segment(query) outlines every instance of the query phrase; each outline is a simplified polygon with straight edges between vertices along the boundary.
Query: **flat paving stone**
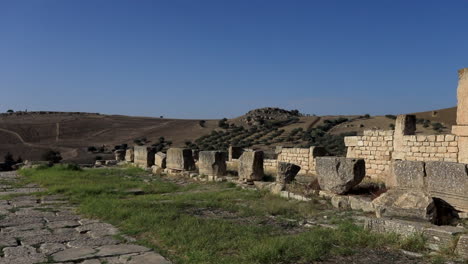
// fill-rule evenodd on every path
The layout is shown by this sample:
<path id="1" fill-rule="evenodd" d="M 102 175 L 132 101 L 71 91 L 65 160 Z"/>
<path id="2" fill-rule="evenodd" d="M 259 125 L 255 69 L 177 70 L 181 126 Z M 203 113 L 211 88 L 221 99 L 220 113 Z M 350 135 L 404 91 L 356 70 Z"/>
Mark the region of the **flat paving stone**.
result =
<path id="1" fill-rule="evenodd" d="M 128 243 L 135 240 L 129 236 L 126 243 L 111 237 L 119 233 L 118 229 L 111 225 L 94 219 L 82 218 L 75 213 L 75 207 L 71 206 L 62 196 L 55 195 L 40 197 L 25 195 L 6 200 L 0 200 L 0 214 L 4 215 L 0 220 L 0 246 L 3 250 L 3 257 L 0 257 L 0 264 L 30 264 L 43 263 L 66 264 L 99 264 L 103 263 L 114 264 L 128 264 L 145 263 L 166 264 L 170 262 L 157 253 L 145 247 Z M 15 194 L 26 194 L 43 189 L 34 184 L 29 185 L 28 188 L 14 188 L 6 184 L 2 193 Z M 15 172 L 0 172 L 0 181 L 5 182 L 15 182 L 19 179 Z"/>
<path id="2" fill-rule="evenodd" d="M 121 244 L 119 245 L 108 245 L 96 248 L 99 252 L 95 256 L 102 257 L 112 256 L 119 255 L 123 255 L 133 253 L 140 253 L 149 251 L 151 250 L 147 248 L 142 246 L 137 245 L 125 244 Z"/>
<path id="3" fill-rule="evenodd" d="M 89 247 L 84 247 L 80 248 L 72 248 L 61 251 L 52 255 L 53 260 L 56 261 L 75 261 L 89 259 L 94 257 L 97 250 L 93 248 Z"/>

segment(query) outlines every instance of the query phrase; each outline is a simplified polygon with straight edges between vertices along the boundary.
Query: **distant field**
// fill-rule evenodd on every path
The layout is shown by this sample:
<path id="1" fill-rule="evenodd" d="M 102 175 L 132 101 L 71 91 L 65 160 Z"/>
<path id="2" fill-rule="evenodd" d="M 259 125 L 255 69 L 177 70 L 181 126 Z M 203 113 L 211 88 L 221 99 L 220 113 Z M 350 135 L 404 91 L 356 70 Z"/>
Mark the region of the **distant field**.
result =
<path id="1" fill-rule="evenodd" d="M 93 154 L 87 151 L 88 146 L 106 146 L 107 149 L 111 149 L 116 145 L 124 144 L 133 145 L 135 139 L 146 138 L 149 145 L 155 143 L 162 137 L 172 142 L 172 146 L 184 146 L 186 141 L 193 141 L 202 136 L 210 134 L 213 130 L 224 131 L 218 125 L 218 120 L 206 120 L 202 127 L 199 120 L 168 119 L 164 118 L 137 117 L 114 115 L 84 114 L 60 113 L 52 114 L 0 115 L 0 160 L 8 151 L 16 157 L 20 156 L 24 159 L 39 160 L 44 152 L 49 149 L 59 150 L 65 160 L 86 163 L 94 162 L 97 155 L 105 159 L 113 157 L 110 152 L 106 153 Z M 367 129 L 389 129 L 394 120 L 384 116 L 378 116 L 367 118 L 360 118 L 356 116 L 309 116 L 299 118 L 298 122 L 280 127 L 284 132 L 281 137 L 285 137 L 294 130 L 300 129 L 304 131 L 322 125 L 328 120 L 334 120 L 338 118 L 347 118 L 352 120 L 339 124 L 326 133 L 334 135 L 351 132 L 361 133 Z M 456 107 L 434 111 L 416 113 L 417 117 L 441 123 L 446 127 L 442 132 L 446 133 L 450 132 L 451 126 L 455 124 L 456 114 Z M 273 140 L 266 144 L 255 144 L 251 147 L 260 148 L 265 150 L 272 149 L 277 145 L 300 146 L 305 143 L 298 137 L 290 142 L 283 140 Z M 425 128 L 418 124 L 418 133 L 432 134 L 436 132 L 430 127 Z M 231 124 L 245 126 L 241 116 L 227 121 Z M 265 141 L 268 135 L 258 138 Z"/>

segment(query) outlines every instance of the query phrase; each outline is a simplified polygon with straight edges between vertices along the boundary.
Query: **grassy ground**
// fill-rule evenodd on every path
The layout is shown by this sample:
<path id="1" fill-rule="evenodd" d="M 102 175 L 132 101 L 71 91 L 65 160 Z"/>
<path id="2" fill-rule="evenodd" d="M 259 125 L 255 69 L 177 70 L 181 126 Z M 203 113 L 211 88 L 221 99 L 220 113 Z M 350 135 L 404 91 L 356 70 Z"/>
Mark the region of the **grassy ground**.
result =
<path id="1" fill-rule="evenodd" d="M 266 193 L 243 190 L 230 183 L 195 183 L 184 180 L 169 180 L 155 176 L 149 176 L 147 172 L 135 168 L 74 170 L 74 167 L 59 166 L 45 169 L 26 169 L 21 171 L 28 181 L 36 182 L 45 187 L 53 194 L 65 194 L 72 202 L 78 204 L 79 212 L 90 217 L 99 218 L 119 227 L 122 232 L 137 237 L 140 243 L 155 249 L 176 263 L 309 263 L 313 261 L 323 260 L 333 255 L 348 255 L 365 248 L 403 248 L 420 250 L 424 242 L 417 239 L 402 240 L 394 235 L 381 235 L 370 233 L 346 220 L 346 214 L 333 218 L 328 204 L 320 200 L 309 202 L 291 201 Z M 338 225 L 337 229 L 323 228 L 319 227 L 307 228 L 299 224 L 304 219 L 323 219 L 326 213 Z M 127 190 L 136 188 L 143 189 L 144 195 L 136 195 Z"/>

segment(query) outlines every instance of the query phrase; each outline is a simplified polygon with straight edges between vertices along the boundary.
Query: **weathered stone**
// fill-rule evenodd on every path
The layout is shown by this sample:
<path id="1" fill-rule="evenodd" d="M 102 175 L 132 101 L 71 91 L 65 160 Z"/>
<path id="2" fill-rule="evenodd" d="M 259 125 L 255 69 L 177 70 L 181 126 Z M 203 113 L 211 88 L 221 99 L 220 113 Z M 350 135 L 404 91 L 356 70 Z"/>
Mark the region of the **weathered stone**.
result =
<path id="1" fill-rule="evenodd" d="M 188 149 L 180 148 L 172 148 L 168 149 L 167 154 L 166 166 L 168 169 L 184 171 L 190 171 L 195 170 L 195 163 L 192 154 L 192 150 Z"/>
<path id="2" fill-rule="evenodd" d="M 198 163 L 199 169 L 199 173 L 203 175 L 214 176 L 222 176 L 226 175 L 227 171 L 226 161 L 227 157 L 227 153 L 220 151 L 201 151 L 199 154 L 199 159 Z"/>
<path id="3" fill-rule="evenodd" d="M 140 255 L 134 256 L 129 260 L 128 264 L 140 264 L 144 263 L 159 264 L 170 264 L 171 262 L 167 260 L 163 257 L 160 255 L 153 252 L 149 252 Z"/>
<path id="4" fill-rule="evenodd" d="M 350 207 L 349 202 L 349 197 L 347 196 L 338 195 L 334 195 L 331 199 L 331 203 L 333 207 L 340 209 L 347 209 Z"/>
<path id="5" fill-rule="evenodd" d="M 281 183 L 273 183 L 269 185 L 268 184 L 268 188 L 269 188 L 271 193 L 275 194 L 279 194 L 285 189 L 285 185 Z"/>
<path id="6" fill-rule="evenodd" d="M 80 248 L 72 248 L 61 251 L 56 253 L 52 255 L 52 258 L 56 261 L 75 261 L 87 259 L 94 257 L 97 250 L 89 247 L 84 247 Z"/>
<path id="7" fill-rule="evenodd" d="M 426 162 L 426 176 L 428 192 L 432 196 L 443 200 L 458 210 L 468 212 L 468 176 L 466 164 L 446 162 Z"/>
<path id="8" fill-rule="evenodd" d="M 122 255 L 132 253 L 140 253 L 149 251 L 150 249 L 147 248 L 142 246 L 136 245 L 125 244 L 122 244 L 118 245 L 109 245 L 103 246 L 96 248 L 99 252 L 95 256 L 102 257 L 118 255 Z"/>
<path id="9" fill-rule="evenodd" d="M 239 179 L 246 181 L 252 181 L 261 180 L 264 175 L 264 169 L 263 165 L 264 155 L 263 151 L 246 151 L 240 156 L 239 161 Z"/>
<path id="10" fill-rule="evenodd" d="M 395 233 L 400 235 L 404 237 L 408 237 L 417 234 L 421 234 L 426 226 L 424 223 L 397 219 L 377 218 L 366 218 L 365 221 L 364 227 L 369 230 L 380 233 Z"/>
<path id="11" fill-rule="evenodd" d="M 436 221 L 437 213 L 433 199 L 425 193 L 421 191 L 391 189 L 377 198 L 373 200 L 373 202 L 376 212 L 377 217 L 402 217 L 428 221 L 433 223 Z"/>
<path id="12" fill-rule="evenodd" d="M 154 160 L 155 156 L 154 149 L 151 148 L 146 146 L 135 146 L 134 149 L 134 163 L 137 165 L 145 168 L 150 167 L 154 164 Z"/>
<path id="13" fill-rule="evenodd" d="M 231 161 L 234 159 L 239 159 L 243 152 L 244 152 L 243 148 L 239 147 L 230 146 L 228 152 L 228 160 Z"/>
<path id="14" fill-rule="evenodd" d="M 118 161 L 124 161 L 125 159 L 126 154 L 126 150 L 124 149 L 117 149 L 119 150 L 115 150 L 114 155 L 115 155 L 115 159 Z"/>
<path id="15" fill-rule="evenodd" d="M 8 247 L 3 249 L 4 257 L 6 261 L 7 259 L 7 263 L 17 263 L 21 264 L 25 263 L 38 263 L 45 262 L 46 258 L 45 254 L 39 253 L 38 253 L 34 247 L 28 246 L 20 246 L 16 247 Z"/>
<path id="16" fill-rule="evenodd" d="M 112 166 L 117 165 L 117 161 L 115 160 L 106 160 L 105 163 L 105 165 Z"/>
<path id="17" fill-rule="evenodd" d="M 455 252 L 462 257 L 468 259 L 468 234 L 464 234 L 466 235 L 462 235 L 459 237 Z"/>
<path id="18" fill-rule="evenodd" d="M 353 159 L 338 157 L 318 157 L 316 160 L 316 167 L 319 184 L 322 190 L 329 191 L 338 194 L 343 194 L 349 191 L 353 187 L 361 182 L 365 175 L 365 163 L 363 159 Z"/>
<path id="19" fill-rule="evenodd" d="M 295 177 L 300 170 L 302 168 L 294 164 L 285 162 L 278 162 L 277 165 L 277 170 L 276 181 L 280 183 L 287 184 L 291 183 L 295 178 Z"/>
<path id="20" fill-rule="evenodd" d="M 63 244 L 57 243 L 45 243 L 40 246 L 39 251 L 47 255 L 51 255 L 64 250 L 68 248 Z"/>
<path id="21" fill-rule="evenodd" d="M 163 169 L 167 168 L 166 167 L 166 159 L 167 155 L 165 153 L 161 152 L 157 152 L 155 155 L 155 165 L 160 168 Z"/>
<path id="22" fill-rule="evenodd" d="M 354 210 L 360 210 L 364 212 L 375 212 L 374 203 L 373 205 L 372 200 L 370 197 L 350 196 L 349 197 L 349 206 Z"/>
<path id="23" fill-rule="evenodd" d="M 393 161 L 393 173 L 395 178 L 396 184 L 398 188 L 412 189 L 416 189 L 423 190 L 425 187 L 425 163 L 418 161 Z"/>
<path id="24" fill-rule="evenodd" d="M 465 229 L 451 226 L 433 226 L 424 229 L 423 235 L 426 239 L 426 246 L 432 250 L 438 251 L 452 247 L 453 247 L 457 235 L 465 232 Z"/>
<path id="25" fill-rule="evenodd" d="M 127 148 L 125 156 L 125 161 L 130 162 L 130 163 L 134 162 L 134 149 L 132 146 L 131 148 Z"/>

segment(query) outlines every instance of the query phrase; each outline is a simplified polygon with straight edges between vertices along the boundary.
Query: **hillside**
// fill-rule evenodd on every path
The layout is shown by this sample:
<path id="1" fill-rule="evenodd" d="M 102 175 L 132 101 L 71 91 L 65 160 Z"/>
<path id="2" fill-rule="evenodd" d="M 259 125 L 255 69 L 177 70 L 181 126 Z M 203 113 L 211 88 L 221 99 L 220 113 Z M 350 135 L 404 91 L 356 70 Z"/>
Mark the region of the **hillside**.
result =
<path id="1" fill-rule="evenodd" d="M 224 148 L 230 144 L 267 150 L 272 150 L 276 146 L 292 146 L 327 145 L 331 151 L 340 154 L 343 148 L 342 136 L 362 133 L 366 129 L 389 129 L 394 122 L 393 116 L 301 116 L 297 112 L 274 108 L 264 108 L 250 111 L 247 115 L 225 121 L 225 125 L 220 125 L 221 120 L 207 120 L 203 124 L 198 120 L 191 120 L 125 116 L 117 115 L 104 115 L 88 113 L 39 112 L 8 114 L 0 114 L 0 154 L 2 158 L 9 151 L 15 158 L 20 156 L 24 159 L 40 160 L 43 153 L 50 149 L 59 150 L 65 160 L 86 163 L 92 162 L 98 157 L 106 159 L 112 157 L 112 149 L 117 145 L 125 144 L 134 145 L 137 139 L 149 145 L 159 142 L 161 137 L 173 144 L 170 146 L 183 146 L 188 144 L 201 149 L 211 149 Z M 417 133 L 433 134 L 438 133 L 448 133 L 456 118 L 456 107 L 434 111 L 415 113 L 420 120 Z M 433 128 L 433 123 L 441 123 L 446 127 L 435 132 Z M 88 152 L 88 147 L 103 148 L 99 153 Z"/>

